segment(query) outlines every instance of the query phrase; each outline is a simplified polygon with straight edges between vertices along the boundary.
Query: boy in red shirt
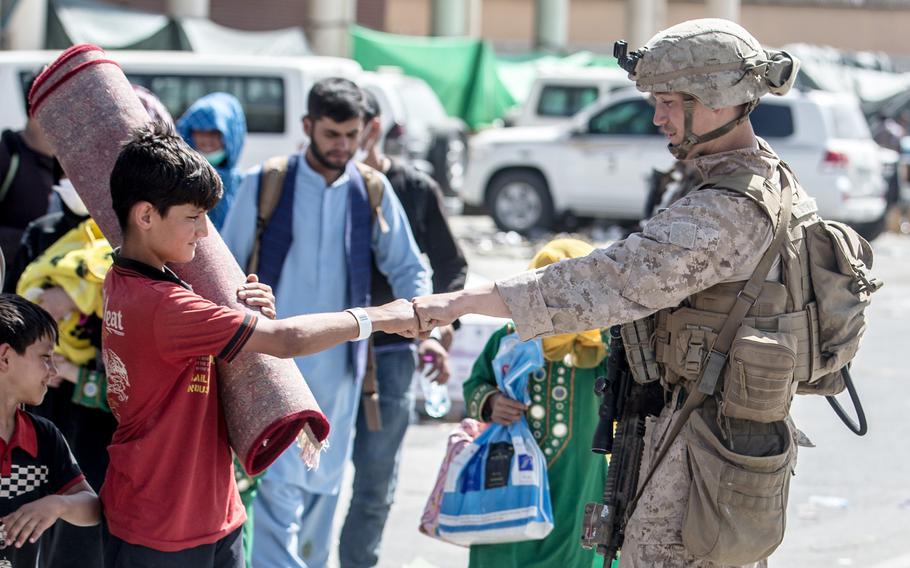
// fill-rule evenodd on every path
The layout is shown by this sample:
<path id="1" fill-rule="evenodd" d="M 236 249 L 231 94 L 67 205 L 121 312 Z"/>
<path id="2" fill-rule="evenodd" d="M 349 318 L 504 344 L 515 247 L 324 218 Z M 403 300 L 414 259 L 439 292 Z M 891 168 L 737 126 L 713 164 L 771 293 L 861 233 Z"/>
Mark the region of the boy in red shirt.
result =
<path id="1" fill-rule="evenodd" d="M 57 324 L 45 310 L 21 297 L 10 294 L 0 294 L 0 566 L 37 567 L 39 536 L 59 519 L 80 526 L 96 525 L 100 520 L 100 509 L 97 496 L 86 481 L 59 430 L 49 421 L 20 409 L 21 404 L 39 406 L 47 391 L 47 384 L 57 373 L 52 359 L 57 337 Z"/>
<path id="2" fill-rule="evenodd" d="M 207 235 L 206 212 L 216 205 L 223 189 L 216 171 L 175 133 L 155 124 L 137 130 L 121 151 L 111 175 L 112 204 L 123 231 L 123 244 L 104 283 L 103 355 L 108 376 L 108 402 L 119 423 L 109 450 L 111 463 L 101 493 L 107 525 L 105 563 L 108 568 L 146 565 L 160 567 L 243 568 L 240 528 L 246 517 L 235 483 L 225 421 L 219 401 L 214 356 L 228 362 L 245 350 L 286 358 L 310 354 L 379 331 L 416 334 L 416 321 L 409 301 L 400 300 L 382 306 L 328 314 L 312 314 L 274 321 L 212 303 L 196 294 L 167 267 L 167 263 L 185 263 L 194 259 L 196 242 Z M 250 281 L 237 294 L 249 304 L 274 308 L 269 288 Z"/>

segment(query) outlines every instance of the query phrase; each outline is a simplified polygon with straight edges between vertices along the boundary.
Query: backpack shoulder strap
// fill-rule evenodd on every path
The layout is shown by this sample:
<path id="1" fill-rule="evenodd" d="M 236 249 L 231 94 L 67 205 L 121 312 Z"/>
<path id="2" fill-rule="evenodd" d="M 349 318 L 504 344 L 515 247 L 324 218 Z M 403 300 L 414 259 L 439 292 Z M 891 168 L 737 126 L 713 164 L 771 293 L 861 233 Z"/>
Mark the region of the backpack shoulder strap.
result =
<path id="1" fill-rule="evenodd" d="M 362 177 L 368 194 L 369 202 L 374 222 L 378 223 L 381 233 L 388 233 L 390 228 L 383 215 L 381 206 L 385 185 L 379 172 L 373 168 L 361 162 L 356 162 L 356 166 L 358 171 Z"/>
<path id="2" fill-rule="evenodd" d="M 10 157 L 10 161 L 9 168 L 0 185 L 0 203 L 2 203 L 17 174 L 20 158 L 19 153 L 13 153 Z"/>
<path id="3" fill-rule="evenodd" d="M 257 210 L 257 227 L 267 225 L 276 208 L 281 196 L 284 180 L 287 173 L 289 156 L 279 156 L 271 158 L 264 163 L 260 176 Z"/>
<path id="4" fill-rule="evenodd" d="M 285 178 L 288 170 L 288 156 L 279 156 L 268 159 L 263 165 L 259 177 L 256 226 L 255 235 L 252 249 L 246 266 L 247 274 L 258 272 L 262 236 L 276 208 L 281 196 Z"/>

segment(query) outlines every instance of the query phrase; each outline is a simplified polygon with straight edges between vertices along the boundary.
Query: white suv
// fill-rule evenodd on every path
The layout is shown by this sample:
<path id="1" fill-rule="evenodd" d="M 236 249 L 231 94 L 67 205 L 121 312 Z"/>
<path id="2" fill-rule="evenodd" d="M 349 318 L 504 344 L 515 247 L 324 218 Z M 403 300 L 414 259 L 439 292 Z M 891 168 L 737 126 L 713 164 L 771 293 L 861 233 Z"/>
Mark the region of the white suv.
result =
<path id="1" fill-rule="evenodd" d="M 466 205 L 486 205 L 500 229 L 526 233 L 537 228 L 550 228 L 565 214 L 636 222 L 643 216 L 649 180 L 653 169 L 668 169 L 674 161 L 666 148 L 666 140 L 652 123 L 653 108 L 643 94 L 633 91 L 618 93 L 575 116 L 569 123 L 560 126 L 498 129 L 481 132 L 470 141 L 471 160 L 461 195 Z M 846 95 L 816 91 L 765 97 L 750 117 L 756 134 L 766 139 L 784 160 L 792 165 L 805 189 L 816 199 L 821 216 L 850 223 L 864 231 L 878 224 L 885 214 L 885 185 L 878 146 L 872 139 L 856 99 Z"/>

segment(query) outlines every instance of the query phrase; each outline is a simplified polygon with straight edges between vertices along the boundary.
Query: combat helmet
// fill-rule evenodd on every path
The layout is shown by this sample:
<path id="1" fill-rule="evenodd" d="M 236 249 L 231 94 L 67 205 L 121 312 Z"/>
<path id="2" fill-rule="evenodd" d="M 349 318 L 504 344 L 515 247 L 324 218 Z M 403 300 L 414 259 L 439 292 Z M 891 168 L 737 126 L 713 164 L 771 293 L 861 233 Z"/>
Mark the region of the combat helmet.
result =
<path id="1" fill-rule="evenodd" d="M 696 145 L 720 137 L 747 119 L 760 97 L 768 93 L 782 95 L 789 91 L 796 77 L 799 67 L 799 60 L 784 51 L 764 49 L 750 33 L 730 20 L 708 18 L 686 21 L 659 32 L 643 47 L 628 54 L 626 42 L 620 41 L 614 45 L 614 55 L 641 92 L 678 92 L 684 96 L 685 123 L 683 141 L 677 145 L 669 144 L 670 152 L 680 160 Z M 690 130 L 695 99 L 711 109 L 745 105 L 740 117 L 706 134 L 696 135 Z"/>

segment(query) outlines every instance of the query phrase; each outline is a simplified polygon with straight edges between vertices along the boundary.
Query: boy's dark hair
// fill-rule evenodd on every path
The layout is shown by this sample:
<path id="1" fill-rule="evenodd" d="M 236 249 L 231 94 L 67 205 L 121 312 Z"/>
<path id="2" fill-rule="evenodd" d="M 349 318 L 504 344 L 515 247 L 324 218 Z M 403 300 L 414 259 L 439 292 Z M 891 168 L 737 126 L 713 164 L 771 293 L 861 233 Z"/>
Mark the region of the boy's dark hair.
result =
<path id="1" fill-rule="evenodd" d="M 129 141 L 122 147 L 110 176 L 110 185 L 113 209 L 123 231 L 127 232 L 127 222 L 130 211 L 135 204 L 142 201 L 150 202 L 160 216 L 164 217 L 172 206 L 191 204 L 210 211 L 222 197 L 222 182 L 217 173 L 201 155 L 194 150 L 170 127 L 158 122 L 151 122 L 134 130 Z"/>
<path id="2" fill-rule="evenodd" d="M 368 122 L 381 115 L 381 108 L 375 95 L 370 91 L 366 89 L 363 89 L 364 107 L 364 122 Z"/>
<path id="3" fill-rule="evenodd" d="M 51 337 L 56 343 L 58 335 L 58 329 L 55 321 L 48 312 L 41 307 L 15 294 L 1 293 L 0 298 L 0 344 L 6 343 L 10 345 L 14 351 L 20 355 L 24 354 L 28 347 L 45 337 Z"/>
<path id="4" fill-rule="evenodd" d="M 365 113 L 363 91 L 354 83 L 347 79 L 335 77 L 321 80 L 314 84 L 309 93 L 307 104 L 307 114 L 313 121 L 326 117 L 336 122 L 344 122 L 354 118 L 363 118 Z"/>

